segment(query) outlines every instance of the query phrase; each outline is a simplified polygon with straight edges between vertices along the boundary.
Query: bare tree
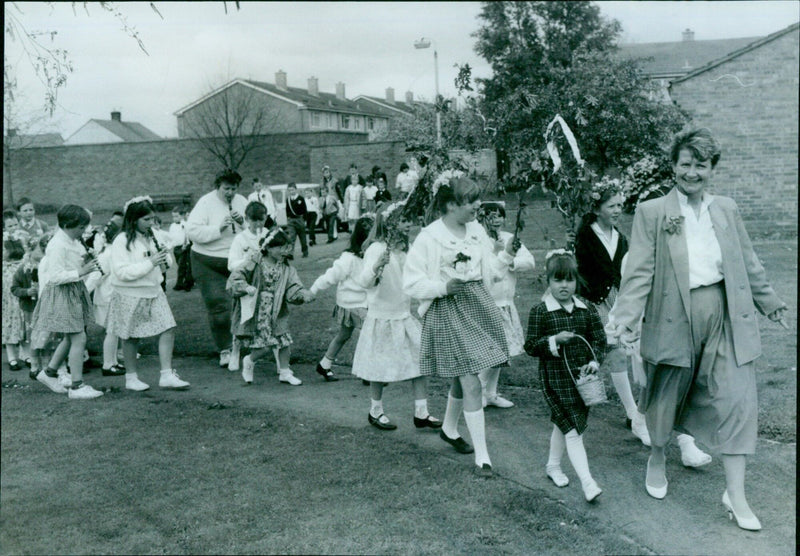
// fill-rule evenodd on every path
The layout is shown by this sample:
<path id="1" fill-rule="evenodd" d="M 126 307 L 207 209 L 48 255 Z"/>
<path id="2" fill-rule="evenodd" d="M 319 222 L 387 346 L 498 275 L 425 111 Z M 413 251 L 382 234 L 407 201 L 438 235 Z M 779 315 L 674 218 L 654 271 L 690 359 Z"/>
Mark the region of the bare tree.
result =
<path id="1" fill-rule="evenodd" d="M 234 83 L 223 88 L 187 111 L 182 116 L 182 136 L 197 139 L 201 145 L 227 168 L 237 169 L 252 151 L 262 143 L 264 134 L 284 132 L 286 128 L 285 114 L 264 94 L 241 83 Z"/>

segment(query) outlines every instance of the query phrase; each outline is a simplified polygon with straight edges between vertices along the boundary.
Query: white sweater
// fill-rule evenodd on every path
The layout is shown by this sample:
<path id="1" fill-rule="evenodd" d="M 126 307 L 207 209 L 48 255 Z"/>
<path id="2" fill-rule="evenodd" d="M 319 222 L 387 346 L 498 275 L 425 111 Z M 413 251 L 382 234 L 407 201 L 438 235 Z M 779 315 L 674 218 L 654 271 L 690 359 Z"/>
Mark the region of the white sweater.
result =
<path id="1" fill-rule="evenodd" d="M 245 229 L 237 234 L 232 243 L 229 251 L 227 268 L 230 272 L 241 267 L 252 253 L 259 250 L 259 240 L 263 235 L 263 228 L 260 234 L 253 234 L 249 229 Z"/>
<path id="2" fill-rule="evenodd" d="M 236 234 L 243 229 L 243 225 L 235 224 L 235 232 L 231 230 L 231 226 L 227 226 L 220 232 L 220 226 L 222 222 L 230 213 L 230 209 L 226 203 L 218 197 L 216 189 L 201 197 L 192 210 L 187 221 L 186 231 L 189 238 L 193 243 L 192 250 L 199 254 L 214 257 L 227 258 L 230 247 Z M 232 200 L 231 207 L 235 211 L 244 216 L 247 201 L 242 195 L 236 194 Z"/>
<path id="3" fill-rule="evenodd" d="M 148 257 L 157 251 L 151 239 L 143 237 L 139 233 L 130 246 L 130 250 L 126 249 L 127 236 L 124 232 L 118 234 L 110 248 L 111 266 L 110 284 L 119 293 L 127 296 L 143 298 L 155 298 L 161 290 L 162 272 L 158 266 L 154 266 Z M 168 257 L 168 265 L 172 264 L 172 259 L 167 249 Z"/>
<path id="4" fill-rule="evenodd" d="M 360 273 L 363 265 L 363 260 L 347 250 L 342 254 L 324 274 L 316 279 L 310 289 L 314 295 L 332 286 L 337 284 L 336 301 L 337 305 L 345 309 L 366 308 L 367 304 L 367 297 L 366 290 L 355 281 L 355 277 Z"/>
<path id="5" fill-rule="evenodd" d="M 505 307 L 513 304 L 517 279 L 516 272 L 532 271 L 535 267 L 534 257 L 525 246 L 521 245 L 514 258 L 504 250 L 494 253 L 494 242 L 487 234 L 486 238 L 489 243 L 488 247 L 491 253 L 489 256 L 497 260 L 497 264 L 493 265 L 499 268 L 501 272 L 500 276 L 486 284 L 488 291 L 499 307 Z M 505 245 L 513 238 L 513 234 L 505 231 L 498 231 L 498 237 Z"/>
<path id="6" fill-rule="evenodd" d="M 458 278 L 468 281 L 483 280 L 485 285 L 499 278 L 503 271 L 496 257 L 491 257 L 490 243 L 483 226 L 476 221 L 467 222 L 465 238 L 461 239 L 453 235 L 440 219 L 422 229 L 409 250 L 403 270 L 403 289 L 406 294 L 420 301 L 418 312 L 423 317 L 434 298 L 447 296 L 447 282 L 451 279 Z M 456 257 L 460 253 L 470 258 L 467 261 L 456 263 Z"/>
<path id="7" fill-rule="evenodd" d="M 391 253 L 389 262 L 384 266 L 379 283 L 375 286 L 375 278 L 374 267 L 387 248 L 386 242 L 377 242 L 370 245 L 364 254 L 364 260 L 361 271 L 356 278 L 357 283 L 366 288 L 367 293 L 368 317 L 391 320 L 410 317 L 410 297 L 402 291 L 402 272 L 406 254 L 395 252 Z"/>

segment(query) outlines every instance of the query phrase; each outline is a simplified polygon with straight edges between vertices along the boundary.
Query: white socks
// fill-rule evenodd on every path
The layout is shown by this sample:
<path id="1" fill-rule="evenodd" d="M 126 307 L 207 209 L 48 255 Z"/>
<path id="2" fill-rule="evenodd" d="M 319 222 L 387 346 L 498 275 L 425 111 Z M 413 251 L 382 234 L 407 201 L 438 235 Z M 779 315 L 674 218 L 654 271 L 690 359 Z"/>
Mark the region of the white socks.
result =
<path id="1" fill-rule="evenodd" d="M 382 400 L 371 400 L 371 405 L 370 414 L 372 417 L 377 419 L 380 415 L 384 413 L 382 404 Z"/>
<path id="2" fill-rule="evenodd" d="M 567 453 L 570 461 L 583 486 L 589 485 L 594 482 L 589 469 L 588 460 L 581 434 L 580 436 L 574 428 L 565 435 L 565 441 Z"/>
<path id="3" fill-rule="evenodd" d="M 611 372 L 610 375 L 616 391 L 622 403 L 628 417 L 632 420 L 638 409 L 632 393 L 627 371 L 622 372 Z"/>
<path id="4" fill-rule="evenodd" d="M 449 394 L 445 414 L 443 420 L 442 430 L 449 438 L 454 439 L 459 437 L 458 428 L 458 424 L 463 407 L 463 399 L 459 398 L 455 398 Z"/>
<path id="5" fill-rule="evenodd" d="M 565 437 L 558 427 L 554 425 L 550 441 L 550 450 L 547 465 L 548 470 L 551 468 L 556 468 L 560 469 L 561 461 L 566 446 Z"/>
<path id="6" fill-rule="evenodd" d="M 485 431 L 485 422 L 483 408 L 476 411 L 463 411 L 464 418 L 471 437 L 474 449 L 476 466 L 480 467 L 484 464 L 491 464 L 486 444 Z"/>
<path id="7" fill-rule="evenodd" d="M 424 399 L 419 399 L 415 400 L 415 417 L 419 419 L 426 419 L 429 415 L 427 404 L 427 398 L 422 398 Z"/>
<path id="8" fill-rule="evenodd" d="M 326 356 L 324 356 L 320 361 L 319 363 L 322 368 L 326 370 L 330 370 L 332 366 L 332 360 L 330 359 Z"/>

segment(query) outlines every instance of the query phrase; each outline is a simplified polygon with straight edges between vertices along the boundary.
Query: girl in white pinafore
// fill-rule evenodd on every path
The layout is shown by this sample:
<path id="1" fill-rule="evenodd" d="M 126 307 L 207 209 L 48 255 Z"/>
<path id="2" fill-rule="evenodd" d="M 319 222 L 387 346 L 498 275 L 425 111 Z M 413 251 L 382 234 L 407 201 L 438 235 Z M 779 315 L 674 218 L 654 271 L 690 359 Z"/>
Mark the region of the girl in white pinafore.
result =
<path id="1" fill-rule="evenodd" d="M 383 390 L 387 383 L 411 380 L 414 389 L 415 405 L 414 423 L 416 428 L 441 429 L 441 421 L 430 416 L 427 407 L 427 377 L 420 375 L 419 361 L 421 325 L 410 313 L 410 297 L 402 291 L 403 266 L 408 248 L 408 234 L 412 224 L 401 215 L 403 205 L 397 202 L 377 214 L 375 225 L 367 242 L 369 246 L 364 253 L 364 263 L 354 281 L 367 290 L 367 313 L 354 355 L 352 373 L 363 380 L 370 381 L 371 407 L 367 422 L 382 430 L 393 430 L 398 427 L 383 413 L 382 398 Z"/>

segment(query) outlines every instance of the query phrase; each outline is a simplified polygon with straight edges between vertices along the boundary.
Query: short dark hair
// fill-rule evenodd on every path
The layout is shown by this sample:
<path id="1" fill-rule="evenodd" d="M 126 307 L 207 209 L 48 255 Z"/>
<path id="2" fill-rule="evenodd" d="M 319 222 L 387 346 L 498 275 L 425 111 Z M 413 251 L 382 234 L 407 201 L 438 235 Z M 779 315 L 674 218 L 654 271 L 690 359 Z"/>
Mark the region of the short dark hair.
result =
<path id="1" fill-rule="evenodd" d="M 181 215 L 182 215 L 186 214 L 189 210 L 187 206 L 185 204 L 181 204 L 174 207 L 172 210 L 173 213 L 177 213 Z"/>
<path id="2" fill-rule="evenodd" d="M 374 223 L 374 220 L 372 216 L 362 216 L 355 223 L 350 239 L 350 243 L 346 251 L 350 252 L 359 257 L 363 256 L 362 246 L 368 237 Z"/>
<path id="3" fill-rule="evenodd" d="M 353 162 L 349 166 L 350 169 L 358 169 L 358 168 L 357 164 Z"/>
<path id="4" fill-rule="evenodd" d="M 124 219 L 124 212 L 119 210 L 117 210 L 112 213 L 112 217 L 117 216 L 123 217 Z"/>
<path id="5" fill-rule="evenodd" d="M 452 202 L 460 206 L 476 201 L 480 197 L 481 191 L 480 186 L 475 182 L 469 178 L 465 177 L 452 178 L 449 184 L 440 186 L 434 200 L 434 204 L 440 215 L 447 214 L 447 205 Z"/>
<path id="6" fill-rule="evenodd" d="M 225 168 L 216 175 L 214 182 L 215 188 L 219 188 L 222 183 L 227 183 L 238 186 L 241 182 L 242 178 L 240 174 L 234 170 L 229 168 Z"/>
<path id="7" fill-rule="evenodd" d="M 561 280 L 573 280 L 577 281 L 579 278 L 579 274 L 576 260 L 574 255 L 570 253 L 563 253 L 561 254 L 556 254 L 547 259 L 545 265 L 546 275 L 548 281 L 552 279 Z"/>
<path id="8" fill-rule="evenodd" d="M 58 226 L 63 229 L 72 229 L 87 226 L 91 220 L 91 216 L 88 210 L 80 206 L 72 204 L 68 204 L 61 207 L 57 214 L 57 218 Z"/>
<path id="9" fill-rule="evenodd" d="M 18 218 L 17 213 L 14 209 L 5 209 L 3 212 L 3 221 L 9 220 L 13 218 L 15 219 Z"/>
<path id="10" fill-rule="evenodd" d="M 246 206 L 245 211 L 245 217 L 250 220 L 264 222 L 266 219 L 267 214 L 267 210 L 265 205 L 258 201 L 252 201 Z"/>
<path id="11" fill-rule="evenodd" d="M 689 150 L 697 161 L 710 161 L 712 168 L 716 166 L 721 156 L 721 151 L 719 145 L 708 128 L 698 128 L 680 132 L 674 136 L 670 150 L 670 157 L 673 165 L 677 164 L 678 159 L 681 151 L 685 149 Z"/>
<path id="12" fill-rule="evenodd" d="M 400 172 L 402 172 L 409 169 L 409 165 L 407 163 L 403 162 L 400 166 Z"/>
<path id="13" fill-rule="evenodd" d="M 506 216 L 506 212 L 504 206 L 500 202 L 489 201 L 481 204 L 481 211 L 484 215 L 488 215 L 489 213 L 496 212 L 502 217 L 505 218 Z"/>
<path id="14" fill-rule="evenodd" d="M 8 260 L 15 261 L 21 260 L 25 254 L 25 247 L 22 239 L 18 239 L 13 237 L 10 237 L 4 240 L 3 245 L 4 256 L 8 258 Z"/>
<path id="15" fill-rule="evenodd" d="M 21 210 L 22 206 L 29 204 L 34 204 L 32 200 L 31 199 L 26 197 L 21 197 L 18 201 L 15 206 L 18 211 Z"/>
<path id="16" fill-rule="evenodd" d="M 289 182 L 287 185 L 287 189 L 290 188 L 297 188 L 297 186 L 295 182 Z"/>

